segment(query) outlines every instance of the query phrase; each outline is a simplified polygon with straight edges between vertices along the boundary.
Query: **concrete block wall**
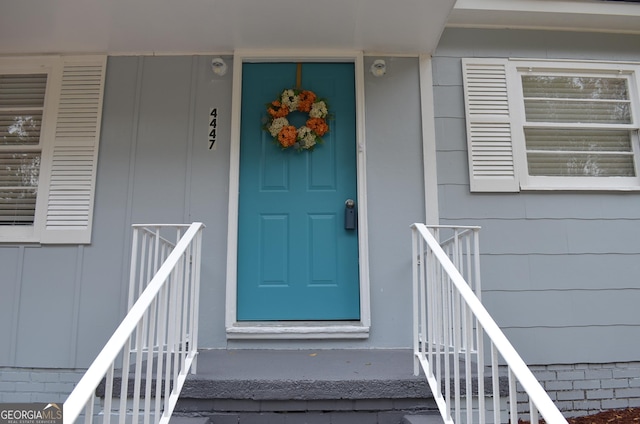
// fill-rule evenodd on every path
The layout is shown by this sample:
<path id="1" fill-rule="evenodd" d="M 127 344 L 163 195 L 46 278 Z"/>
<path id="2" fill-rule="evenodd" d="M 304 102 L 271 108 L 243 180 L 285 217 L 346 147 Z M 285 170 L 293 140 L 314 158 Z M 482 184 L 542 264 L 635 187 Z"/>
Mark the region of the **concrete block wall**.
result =
<path id="1" fill-rule="evenodd" d="M 3 368 L 0 368 L 0 403 L 11 403 L 18 402 L 22 403 L 41 402 L 62 403 L 72 391 L 84 373 L 84 370 L 49 369 L 27 368 Z"/>
<path id="2" fill-rule="evenodd" d="M 531 370 L 538 379 L 556 405 L 567 417 L 571 417 L 587 415 L 610 409 L 622 409 L 632 407 L 640 407 L 640 362 L 626 362 L 622 363 L 549 365 L 530 366 Z M 518 395 L 519 411 L 524 414 L 529 411 L 528 398 L 524 392 L 520 391 Z"/>

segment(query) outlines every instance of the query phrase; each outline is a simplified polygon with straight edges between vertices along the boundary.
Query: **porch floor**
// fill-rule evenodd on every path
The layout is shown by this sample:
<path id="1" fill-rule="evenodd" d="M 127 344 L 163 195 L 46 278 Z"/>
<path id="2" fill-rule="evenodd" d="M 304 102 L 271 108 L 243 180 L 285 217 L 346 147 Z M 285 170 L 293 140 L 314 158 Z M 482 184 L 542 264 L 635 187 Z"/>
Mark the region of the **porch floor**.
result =
<path id="1" fill-rule="evenodd" d="M 201 399 L 205 398 L 266 399 L 290 400 L 295 399 L 330 399 L 421 398 L 430 397 L 430 392 L 424 376 L 413 376 L 412 350 L 349 350 L 202 350 L 198 356 L 197 373 L 189 376 L 182 391 L 181 398 Z"/>

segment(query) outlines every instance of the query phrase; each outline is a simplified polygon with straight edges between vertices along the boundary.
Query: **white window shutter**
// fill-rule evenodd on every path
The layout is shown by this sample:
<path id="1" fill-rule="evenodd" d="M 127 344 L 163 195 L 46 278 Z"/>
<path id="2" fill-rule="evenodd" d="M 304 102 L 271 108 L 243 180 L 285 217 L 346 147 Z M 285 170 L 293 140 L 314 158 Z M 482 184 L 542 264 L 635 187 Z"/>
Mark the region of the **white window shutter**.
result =
<path id="1" fill-rule="evenodd" d="M 95 187 L 106 62 L 106 56 L 79 56 L 77 57 L 62 57 L 62 64 L 59 89 L 54 91 L 57 95 L 57 111 L 53 144 L 47 151 L 47 166 L 42 167 L 48 174 L 41 177 L 41 182 L 47 184 L 42 191 L 46 192 L 46 216 L 43 217 L 40 238 L 41 243 L 86 244 L 91 242 L 91 235 Z"/>
<path id="2" fill-rule="evenodd" d="M 519 192 L 519 183 L 515 166 L 508 91 L 507 59 L 462 59 L 467 132 L 470 178 L 470 188 L 472 192 Z"/>

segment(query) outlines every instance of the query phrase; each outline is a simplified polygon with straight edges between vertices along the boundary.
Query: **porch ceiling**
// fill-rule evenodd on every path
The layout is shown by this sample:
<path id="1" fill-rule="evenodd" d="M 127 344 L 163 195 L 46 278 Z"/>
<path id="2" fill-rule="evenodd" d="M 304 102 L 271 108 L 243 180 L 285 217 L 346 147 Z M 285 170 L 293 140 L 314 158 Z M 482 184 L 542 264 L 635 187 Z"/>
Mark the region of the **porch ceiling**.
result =
<path id="1" fill-rule="evenodd" d="M 67 53 L 109 53 L 113 54 L 144 53 L 229 53 L 237 49 L 353 49 L 379 53 L 428 53 L 434 50 L 456 0 L 225 0 L 29 0 L 11 1 L 5 0 L 0 3 L 0 54 Z"/>

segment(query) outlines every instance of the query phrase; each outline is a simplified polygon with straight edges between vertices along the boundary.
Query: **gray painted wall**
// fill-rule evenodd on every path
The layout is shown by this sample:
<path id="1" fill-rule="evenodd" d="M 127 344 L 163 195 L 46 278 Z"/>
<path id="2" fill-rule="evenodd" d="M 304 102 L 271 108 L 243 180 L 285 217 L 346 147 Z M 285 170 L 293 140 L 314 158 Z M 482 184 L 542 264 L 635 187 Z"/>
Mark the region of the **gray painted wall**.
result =
<path id="1" fill-rule="evenodd" d="M 231 70 L 223 77 L 215 77 L 210 70 L 211 56 L 177 56 L 173 57 L 110 57 L 108 61 L 97 183 L 92 245 L 76 247 L 0 245 L 0 294 L 0 367 L 82 368 L 88 366 L 125 314 L 131 233 L 130 226 L 135 223 L 178 223 L 200 221 L 205 223 L 201 293 L 200 343 L 203 348 L 246 347 L 409 347 L 411 343 L 410 286 L 410 223 L 424 220 L 423 173 L 417 58 L 387 58 L 389 72 L 383 79 L 366 74 L 366 127 L 372 322 L 370 339 L 363 341 L 227 342 L 224 329 L 224 313 L 229 163 L 229 139 L 232 75 Z M 218 139 L 215 151 L 207 149 L 209 107 L 217 107 L 220 113 Z M 372 58 L 366 60 L 365 69 L 369 67 Z"/>
<path id="2" fill-rule="evenodd" d="M 638 360 L 640 348 L 640 193 L 566 192 L 531 192 L 511 194 L 469 193 L 469 187 L 460 57 L 518 57 L 559 59 L 640 61 L 640 36 L 627 35 L 501 30 L 446 29 L 433 61 L 437 138 L 437 152 L 440 216 L 442 223 L 481 225 L 482 277 L 485 305 L 528 363 L 594 363 Z"/>

